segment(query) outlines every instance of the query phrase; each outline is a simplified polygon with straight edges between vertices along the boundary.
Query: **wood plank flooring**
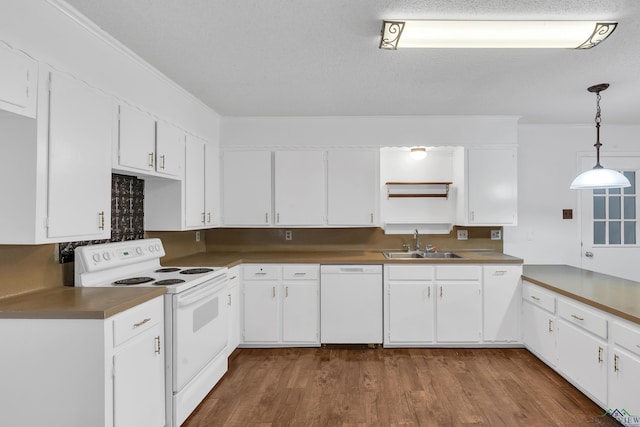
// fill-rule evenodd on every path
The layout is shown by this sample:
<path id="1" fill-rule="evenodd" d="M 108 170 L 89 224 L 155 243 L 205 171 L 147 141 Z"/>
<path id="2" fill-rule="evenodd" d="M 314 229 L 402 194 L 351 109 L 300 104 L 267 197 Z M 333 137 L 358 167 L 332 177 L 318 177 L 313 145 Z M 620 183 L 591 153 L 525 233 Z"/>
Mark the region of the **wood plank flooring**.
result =
<path id="1" fill-rule="evenodd" d="M 183 425 L 183 427 L 228 426 L 455 426 L 473 425 L 508 426 L 619 426 L 612 418 L 600 417 L 604 411 L 525 349 L 404 349 L 330 348 L 240 349 L 235 352 L 228 372 Z"/>

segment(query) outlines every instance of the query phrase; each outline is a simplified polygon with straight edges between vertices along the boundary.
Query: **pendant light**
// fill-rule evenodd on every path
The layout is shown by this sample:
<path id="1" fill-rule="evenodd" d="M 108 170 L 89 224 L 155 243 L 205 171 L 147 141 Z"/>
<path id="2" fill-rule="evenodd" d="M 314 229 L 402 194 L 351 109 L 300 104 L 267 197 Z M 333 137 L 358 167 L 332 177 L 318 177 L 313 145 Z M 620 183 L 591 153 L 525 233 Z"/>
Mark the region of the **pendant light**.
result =
<path id="1" fill-rule="evenodd" d="M 423 159 L 427 156 L 427 152 L 425 147 L 412 147 L 410 150 L 410 157 L 415 160 L 419 160 Z"/>
<path id="2" fill-rule="evenodd" d="M 600 163 L 600 148 L 602 145 L 600 142 L 600 128 L 601 116 L 600 101 L 601 97 L 600 92 L 606 90 L 610 85 L 606 83 L 590 86 L 588 91 L 596 94 L 597 106 L 595 119 L 596 131 L 596 144 L 593 145 L 596 147 L 596 164 L 592 169 L 582 173 L 575 178 L 571 184 L 570 189 L 592 189 L 619 188 L 632 186 L 629 181 L 622 173 L 615 170 L 603 168 Z"/>

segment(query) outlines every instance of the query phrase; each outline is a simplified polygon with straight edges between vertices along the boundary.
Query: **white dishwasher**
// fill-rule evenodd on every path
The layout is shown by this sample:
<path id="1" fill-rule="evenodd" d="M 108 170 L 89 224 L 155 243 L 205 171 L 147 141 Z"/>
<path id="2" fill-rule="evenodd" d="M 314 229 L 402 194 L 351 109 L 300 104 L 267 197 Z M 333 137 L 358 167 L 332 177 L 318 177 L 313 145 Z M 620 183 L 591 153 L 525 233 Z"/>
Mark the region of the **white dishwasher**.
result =
<path id="1" fill-rule="evenodd" d="M 382 265 L 321 265 L 321 344 L 378 344 L 383 342 L 383 302 Z"/>

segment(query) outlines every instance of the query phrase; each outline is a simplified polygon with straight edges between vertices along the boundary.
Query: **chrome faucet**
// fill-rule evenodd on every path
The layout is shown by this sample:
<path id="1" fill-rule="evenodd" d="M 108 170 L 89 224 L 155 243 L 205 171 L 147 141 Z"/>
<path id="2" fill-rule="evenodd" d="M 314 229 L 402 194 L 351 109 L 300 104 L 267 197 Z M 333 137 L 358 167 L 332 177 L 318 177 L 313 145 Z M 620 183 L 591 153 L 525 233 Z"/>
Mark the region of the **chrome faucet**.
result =
<path id="1" fill-rule="evenodd" d="M 416 251 L 420 251 L 419 234 L 418 229 L 415 229 L 414 233 L 415 249 Z"/>

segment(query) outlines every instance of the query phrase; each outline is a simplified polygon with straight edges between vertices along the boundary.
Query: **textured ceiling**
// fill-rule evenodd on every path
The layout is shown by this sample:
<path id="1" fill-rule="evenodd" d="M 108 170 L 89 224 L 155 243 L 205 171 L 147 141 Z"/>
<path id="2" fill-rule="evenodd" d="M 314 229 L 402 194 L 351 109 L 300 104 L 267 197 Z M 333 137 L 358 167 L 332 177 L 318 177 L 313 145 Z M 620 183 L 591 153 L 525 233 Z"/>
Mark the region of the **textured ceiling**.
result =
<path id="1" fill-rule="evenodd" d="M 587 86 L 606 81 L 612 85 L 602 96 L 603 123 L 640 124 L 640 1 L 634 0 L 511 0 L 191 0 L 66 0 L 70 4 L 156 68 L 224 116 L 327 116 L 426 115 L 518 115 L 527 123 L 590 123 L 595 115 L 595 96 L 586 91 Z M 382 19 L 453 19 L 616 20 L 620 25 L 609 39 L 592 50 L 461 49 L 449 50 L 428 49 L 380 50 L 378 46 Z"/>

